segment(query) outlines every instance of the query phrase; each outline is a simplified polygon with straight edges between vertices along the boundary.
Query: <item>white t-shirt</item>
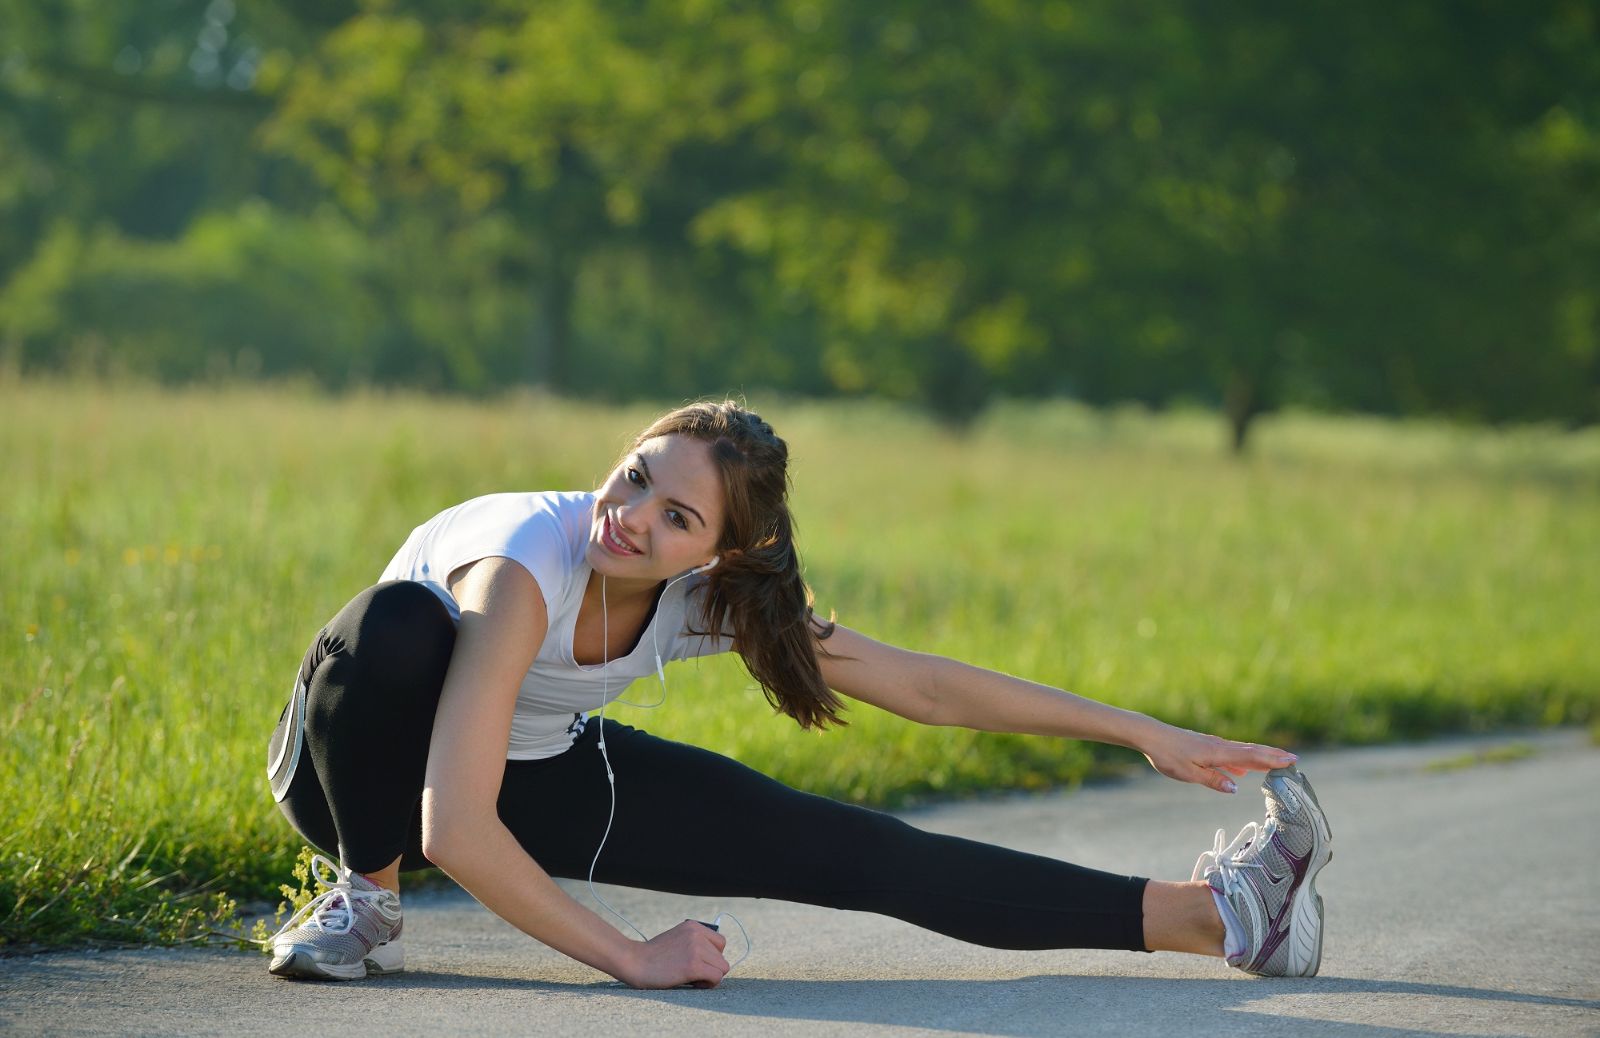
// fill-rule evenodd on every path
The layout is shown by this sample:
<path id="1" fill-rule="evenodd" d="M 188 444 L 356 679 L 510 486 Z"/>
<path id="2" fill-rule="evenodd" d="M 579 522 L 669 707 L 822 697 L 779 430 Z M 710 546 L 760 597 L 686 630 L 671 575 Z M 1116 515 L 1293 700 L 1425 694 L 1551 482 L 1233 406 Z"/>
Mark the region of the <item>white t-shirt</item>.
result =
<path id="1" fill-rule="evenodd" d="M 504 556 L 521 564 L 536 578 L 547 607 L 548 631 L 535 660 L 521 683 L 512 723 L 507 759 L 524 760 L 550 758 L 570 747 L 580 733 L 586 712 L 599 709 L 604 688 L 606 701 L 616 698 L 634 679 L 654 674 L 656 644 L 663 662 L 732 650 L 732 639 L 690 633 L 689 627 L 702 631 L 705 576 L 697 575 L 673 582 L 661 597 L 634 650 L 606 665 L 579 665 L 574 658 L 573 642 L 576 619 L 591 569 L 584 557 L 595 495 L 581 492 L 498 493 L 472 499 L 444 511 L 415 529 L 384 571 L 381 580 L 413 580 L 424 584 L 440 598 L 458 624 L 461 610 L 445 586 L 449 574 L 462 565 L 491 556 Z"/>

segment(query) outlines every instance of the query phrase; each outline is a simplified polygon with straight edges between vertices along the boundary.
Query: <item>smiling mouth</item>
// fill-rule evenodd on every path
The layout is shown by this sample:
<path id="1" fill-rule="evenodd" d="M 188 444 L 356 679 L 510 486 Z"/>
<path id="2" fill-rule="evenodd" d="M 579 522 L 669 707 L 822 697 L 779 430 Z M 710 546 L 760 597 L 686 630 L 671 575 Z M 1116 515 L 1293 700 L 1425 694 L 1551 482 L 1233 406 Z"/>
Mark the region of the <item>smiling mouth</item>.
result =
<path id="1" fill-rule="evenodd" d="M 607 547 L 619 554 L 630 555 L 642 555 L 642 551 L 620 536 L 609 513 L 604 518 L 601 540 Z"/>

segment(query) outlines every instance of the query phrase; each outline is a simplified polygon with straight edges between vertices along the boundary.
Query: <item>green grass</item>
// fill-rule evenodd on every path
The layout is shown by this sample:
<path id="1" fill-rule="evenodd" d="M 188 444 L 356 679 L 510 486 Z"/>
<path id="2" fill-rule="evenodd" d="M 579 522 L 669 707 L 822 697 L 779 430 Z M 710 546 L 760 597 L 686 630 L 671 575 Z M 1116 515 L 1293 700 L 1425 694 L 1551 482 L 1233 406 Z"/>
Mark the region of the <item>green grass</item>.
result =
<path id="1" fill-rule="evenodd" d="M 1498 433 L 1426 423 L 1288 416 L 1263 420 L 1250 458 L 1227 458 L 1217 417 L 1042 405 L 998 408 L 964 438 L 890 407 L 752 400 L 791 442 L 803 552 L 820 605 L 873 636 L 1017 673 L 1221 734 L 1305 747 L 1600 718 L 1600 433 L 1527 429 Z M 376 577 L 412 527 L 445 506 L 491 490 L 590 487 L 653 408 L 598 408 L 525 394 L 490 403 L 373 394 L 334 399 L 292 388 L 161 389 L 0 381 L 6 484 L 0 514 L 7 570 L 0 597 L 0 946 L 179 939 L 202 934 L 217 896 L 272 898 L 300 846 L 264 790 L 265 741 L 305 646 L 328 616 Z M 1068 784 L 1132 756 L 1059 740 L 918 727 L 861 706 L 845 731 L 806 734 L 772 713 L 733 658 L 675 666 L 667 705 L 653 712 L 616 708 L 609 716 L 728 753 L 797 786 L 859 802 L 894 805 L 919 796 Z"/>
<path id="2" fill-rule="evenodd" d="M 1519 741 L 1500 746 L 1469 752 L 1428 762 L 1422 770 L 1432 772 L 1452 772 L 1489 764 L 1504 764 L 1526 759 L 1536 754 L 1536 750 L 1531 744 Z"/>

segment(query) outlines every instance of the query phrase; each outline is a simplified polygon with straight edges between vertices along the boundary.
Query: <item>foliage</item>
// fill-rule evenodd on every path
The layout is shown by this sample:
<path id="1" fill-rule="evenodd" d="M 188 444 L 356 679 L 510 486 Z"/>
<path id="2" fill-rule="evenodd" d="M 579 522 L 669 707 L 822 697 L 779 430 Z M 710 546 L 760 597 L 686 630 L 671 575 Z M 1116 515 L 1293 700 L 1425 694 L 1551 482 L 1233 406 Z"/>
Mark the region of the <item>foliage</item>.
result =
<path id="1" fill-rule="evenodd" d="M 377 250 L 359 229 L 330 209 L 299 219 L 257 202 L 197 219 L 180 239 L 170 242 L 127 237 L 107 227 L 88 237 L 66 222 L 58 225 L 0 295 L 0 335 L 10 341 L 23 367 L 43 366 L 53 353 L 71 369 L 151 376 L 170 381 L 307 374 L 326 386 L 392 381 L 403 370 L 407 383 L 481 391 L 493 386 L 507 361 L 501 348 L 510 330 L 527 321 L 527 308 L 514 293 L 482 292 L 462 323 L 437 323 L 474 279 L 487 276 L 481 257 L 502 229 L 485 220 L 447 239 L 430 239 L 431 265 L 414 249 Z M 396 238 L 432 234 L 426 225 L 397 230 Z M 403 297 L 393 291 L 402 280 L 412 287 Z"/>
<path id="2" fill-rule="evenodd" d="M 1600 418 L 1600 142 L 1600 73 L 1593 5 L 1573 0 L 1535 7 L 1496 0 L 1392 12 L 1327 2 L 1233 4 L 1225 16 L 1194 0 L 928 4 L 785 0 L 749 5 L 620 0 L 445 4 L 416 0 L 326 5 L 187 0 L 154 8 L 1 0 L 0 141 L 20 157 L 0 174 L 0 269 L 11 312 L 58 314 L 27 337 L 0 331 L 0 348 L 26 370 L 68 367 L 91 340 L 108 356 L 184 353 L 150 367 L 180 378 L 202 370 L 252 278 L 283 279 L 272 254 L 235 267 L 225 285 L 178 262 L 154 264 L 150 313 L 174 313 L 164 346 L 104 308 L 57 307 L 47 289 L 99 299 L 106 272 L 90 264 L 83 289 L 36 277 L 64 235 L 187 247 L 197 221 L 271 219 L 328 235 L 338 260 L 316 266 L 380 309 L 376 327 L 360 327 L 363 307 L 327 299 L 335 320 L 314 360 L 301 343 L 304 315 L 265 288 L 250 327 L 287 341 L 260 369 L 468 390 L 525 382 L 618 400 L 747 384 L 911 400 L 964 422 L 996 395 L 1067 395 L 1095 403 L 1201 401 L 1223 409 L 1240 444 L 1255 416 L 1285 403 L 1486 420 L 1552 419 L 1576 425 Z"/>

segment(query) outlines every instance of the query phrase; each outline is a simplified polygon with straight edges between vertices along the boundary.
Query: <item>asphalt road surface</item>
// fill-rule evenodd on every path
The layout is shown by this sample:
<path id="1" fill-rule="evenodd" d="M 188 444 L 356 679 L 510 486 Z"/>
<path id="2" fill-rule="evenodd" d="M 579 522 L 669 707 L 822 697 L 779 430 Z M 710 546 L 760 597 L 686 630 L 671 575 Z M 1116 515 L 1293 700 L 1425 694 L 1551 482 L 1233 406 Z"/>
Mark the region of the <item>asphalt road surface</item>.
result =
<path id="1" fill-rule="evenodd" d="M 1290 980 L 1249 978 L 1200 956 L 1078 950 L 1015 952 L 975 947 L 883 917 L 761 900 L 707 900 L 604 887 L 601 894 L 649 932 L 731 910 L 750 931 L 754 952 L 715 990 L 634 991 L 535 943 L 453 889 L 406 897 L 407 973 L 351 983 L 297 983 L 271 978 L 261 955 L 207 949 L 61 953 L 0 959 L 0 1034 L 385 1034 L 914 1035 L 1600 1035 L 1600 753 L 1580 731 L 1309 753 L 1301 761 L 1331 819 L 1336 854 L 1317 882 L 1328 908 L 1321 976 Z M 1233 831 L 1263 813 L 1253 782 L 1231 798 L 1148 774 L 1068 793 L 1005 796 L 907 812 L 912 824 L 1127 873 L 1184 879 L 1218 826 Z M 582 900 L 583 884 L 566 884 Z"/>

